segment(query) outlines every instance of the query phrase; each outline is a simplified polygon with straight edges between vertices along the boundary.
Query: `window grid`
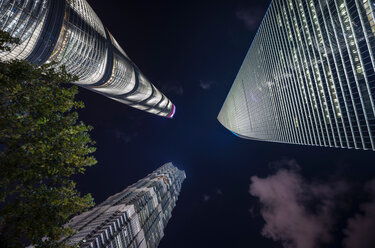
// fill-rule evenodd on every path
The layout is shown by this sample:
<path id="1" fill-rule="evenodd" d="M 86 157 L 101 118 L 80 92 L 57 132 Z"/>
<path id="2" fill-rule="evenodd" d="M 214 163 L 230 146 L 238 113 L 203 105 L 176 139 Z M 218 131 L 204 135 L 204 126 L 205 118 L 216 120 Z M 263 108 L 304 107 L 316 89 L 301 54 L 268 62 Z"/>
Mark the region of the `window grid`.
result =
<path id="1" fill-rule="evenodd" d="M 175 110 L 174 106 L 167 98 L 161 99 L 162 93 L 152 85 L 129 58 L 114 38 L 106 29 L 86 0 L 2 0 L 0 4 L 0 29 L 5 30 L 22 42 L 18 45 L 12 45 L 10 52 L 5 51 L 0 53 L 1 60 L 26 59 L 33 63 L 40 65 L 44 63 L 55 62 L 57 67 L 65 66 L 67 72 L 76 75 L 80 79 L 75 84 L 96 92 L 115 100 L 154 114 L 171 118 Z"/>
<path id="2" fill-rule="evenodd" d="M 375 108 L 374 104 L 375 90 L 375 60 L 373 55 L 375 51 L 375 25 L 374 2 L 365 0 L 274 0 L 270 5 L 254 39 L 218 117 L 219 121 L 226 127 L 241 137 L 257 140 L 301 144 L 375 150 L 373 138 L 375 131 Z"/>

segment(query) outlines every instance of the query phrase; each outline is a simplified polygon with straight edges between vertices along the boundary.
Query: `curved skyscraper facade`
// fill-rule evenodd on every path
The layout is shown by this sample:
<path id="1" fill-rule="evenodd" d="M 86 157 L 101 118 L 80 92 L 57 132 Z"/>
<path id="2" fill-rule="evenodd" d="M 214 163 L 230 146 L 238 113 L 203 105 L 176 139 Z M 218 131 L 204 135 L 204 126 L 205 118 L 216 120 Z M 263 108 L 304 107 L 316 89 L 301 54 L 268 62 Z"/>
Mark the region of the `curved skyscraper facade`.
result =
<path id="1" fill-rule="evenodd" d="M 224 126 L 240 137 L 257 140 L 309 145 L 375 150 L 375 110 L 374 106 L 375 96 L 375 1 L 371 0 L 274 0 L 270 5 L 220 112 L 217 118 Z"/>
<path id="2" fill-rule="evenodd" d="M 91 248 L 156 248 L 164 235 L 164 229 L 172 215 L 171 213 L 176 204 L 182 183 L 186 177 L 185 172 L 177 169 L 172 163 L 167 163 L 144 178 L 120 192 L 110 197 L 96 207 L 73 218 L 67 225 L 78 232 L 73 235 L 62 240 L 72 247 Z"/>
<path id="3" fill-rule="evenodd" d="M 10 52 L 1 52 L 0 55 L 3 60 L 18 59 L 25 59 L 35 64 L 40 65 L 50 62 L 55 62 L 57 66 L 64 65 L 69 73 L 76 75 L 80 78 L 75 84 L 106 96 L 112 99 L 139 109 L 158 115 L 171 118 L 174 114 L 175 108 L 171 101 L 158 90 L 142 73 L 130 59 L 111 34 L 104 26 L 93 10 L 85 0 L 1 0 L 0 5 L 0 29 L 9 32 L 12 36 L 20 39 L 20 45 L 13 45 Z"/>

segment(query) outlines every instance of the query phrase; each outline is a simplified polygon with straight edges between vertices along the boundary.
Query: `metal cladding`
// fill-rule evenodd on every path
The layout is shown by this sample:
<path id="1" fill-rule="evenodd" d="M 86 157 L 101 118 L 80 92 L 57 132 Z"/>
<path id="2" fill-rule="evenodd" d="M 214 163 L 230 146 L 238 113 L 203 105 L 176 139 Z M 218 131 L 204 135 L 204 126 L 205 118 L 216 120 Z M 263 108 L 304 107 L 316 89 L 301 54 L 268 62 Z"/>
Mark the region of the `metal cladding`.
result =
<path id="1" fill-rule="evenodd" d="M 11 52 L 0 52 L 1 59 L 5 60 L 16 59 L 26 59 L 32 63 L 39 65 L 50 62 L 56 62 L 58 66 L 64 65 L 69 73 L 76 75 L 80 78 L 75 84 L 96 92 L 112 99 L 153 114 L 171 118 L 175 109 L 171 101 L 155 88 L 130 59 L 114 38 L 104 26 L 93 10 L 85 0 L 1 0 L 0 5 L 0 29 L 9 32 L 12 36 L 20 39 L 20 44 L 12 46 Z"/>
<path id="2" fill-rule="evenodd" d="M 172 209 L 175 207 L 182 183 L 186 177 L 185 172 L 177 169 L 171 163 L 167 163 L 144 178 L 120 192 L 112 196 L 96 207 L 74 218 L 66 225 L 78 231 L 74 235 L 64 240 L 67 244 L 75 247 L 88 248 L 125 248 L 129 247 L 134 248 L 156 248 L 164 235 L 163 231 L 171 216 Z"/>
<path id="3" fill-rule="evenodd" d="M 375 119 L 374 115 L 375 85 L 375 0 L 274 0 L 270 5 L 217 119 L 226 127 L 240 137 L 256 140 L 309 145 L 375 150 Z"/>

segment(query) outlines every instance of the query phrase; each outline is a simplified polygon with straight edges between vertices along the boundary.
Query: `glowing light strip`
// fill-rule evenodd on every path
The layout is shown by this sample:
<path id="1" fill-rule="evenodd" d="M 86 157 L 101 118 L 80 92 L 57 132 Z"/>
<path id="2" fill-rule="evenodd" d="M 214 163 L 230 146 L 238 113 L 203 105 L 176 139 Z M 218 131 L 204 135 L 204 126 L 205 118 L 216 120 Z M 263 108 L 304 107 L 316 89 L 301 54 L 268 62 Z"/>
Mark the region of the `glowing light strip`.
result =
<path id="1" fill-rule="evenodd" d="M 175 114 L 176 108 L 174 104 L 171 105 L 173 105 L 171 114 L 168 115 L 168 118 L 173 118 L 174 114 Z"/>
<path id="2" fill-rule="evenodd" d="M 240 137 L 239 135 L 232 131 L 231 131 L 235 136 Z"/>

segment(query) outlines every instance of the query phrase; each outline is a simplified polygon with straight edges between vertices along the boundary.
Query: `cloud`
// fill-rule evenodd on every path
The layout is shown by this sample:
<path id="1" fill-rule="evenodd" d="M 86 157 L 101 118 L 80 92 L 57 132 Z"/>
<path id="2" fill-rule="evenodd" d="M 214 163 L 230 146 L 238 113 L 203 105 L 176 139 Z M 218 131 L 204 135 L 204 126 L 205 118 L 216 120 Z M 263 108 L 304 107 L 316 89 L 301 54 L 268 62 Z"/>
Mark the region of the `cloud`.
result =
<path id="1" fill-rule="evenodd" d="M 180 83 L 176 82 L 173 82 L 169 83 L 164 83 L 162 86 L 162 92 L 166 94 L 184 95 L 184 89 L 182 85 Z"/>
<path id="2" fill-rule="evenodd" d="M 214 84 L 215 84 L 215 81 L 210 81 L 200 80 L 200 85 L 199 83 L 200 87 L 204 90 L 208 90 L 211 89 Z"/>
<path id="3" fill-rule="evenodd" d="M 203 196 L 203 200 L 204 202 L 208 202 L 211 198 L 211 196 L 204 194 Z"/>
<path id="4" fill-rule="evenodd" d="M 335 199 L 340 195 L 347 191 L 348 187 L 344 182 L 327 183 L 307 182 L 298 172 L 299 165 L 292 161 L 285 161 L 278 164 L 276 162 L 275 166 L 279 166 L 284 163 L 289 169 L 279 169 L 275 174 L 265 178 L 260 178 L 254 175 L 251 179 L 250 192 L 252 196 L 259 198 L 261 204 L 261 208 L 260 212 L 265 221 L 265 225 L 262 231 L 262 235 L 277 241 L 281 241 L 284 247 L 289 248 L 313 248 L 318 247 L 323 243 L 327 243 L 332 239 L 331 230 L 335 222 L 334 214 L 335 204 Z M 254 216 L 254 210 L 252 209 L 252 213 Z"/>
<path id="5" fill-rule="evenodd" d="M 370 194 L 372 198 L 372 202 L 365 203 L 360 206 L 361 213 L 356 214 L 354 217 L 349 219 L 347 228 L 344 231 L 347 237 L 343 240 L 344 247 L 349 248 L 355 248 L 359 247 L 364 248 L 371 248 L 375 247 L 375 237 L 374 233 L 375 227 L 375 179 L 366 185 L 366 190 Z"/>
<path id="6" fill-rule="evenodd" d="M 203 194 L 202 198 L 204 203 L 206 203 L 212 200 L 216 199 L 224 194 L 222 193 L 221 189 L 217 188 L 214 192 L 215 193 L 209 194 Z"/>
<path id="7" fill-rule="evenodd" d="M 243 22 L 246 27 L 249 31 L 253 31 L 257 29 L 263 16 L 265 15 L 264 8 L 260 6 L 253 6 L 249 7 L 250 6 L 246 7 L 238 8 L 235 13 L 236 18 Z"/>
<path id="8" fill-rule="evenodd" d="M 137 134 L 139 133 L 135 132 L 131 134 L 128 134 L 118 129 L 114 130 L 114 135 L 117 142 L 120 143 L 128 144 L 129 143 L 139 135 Z"/>

